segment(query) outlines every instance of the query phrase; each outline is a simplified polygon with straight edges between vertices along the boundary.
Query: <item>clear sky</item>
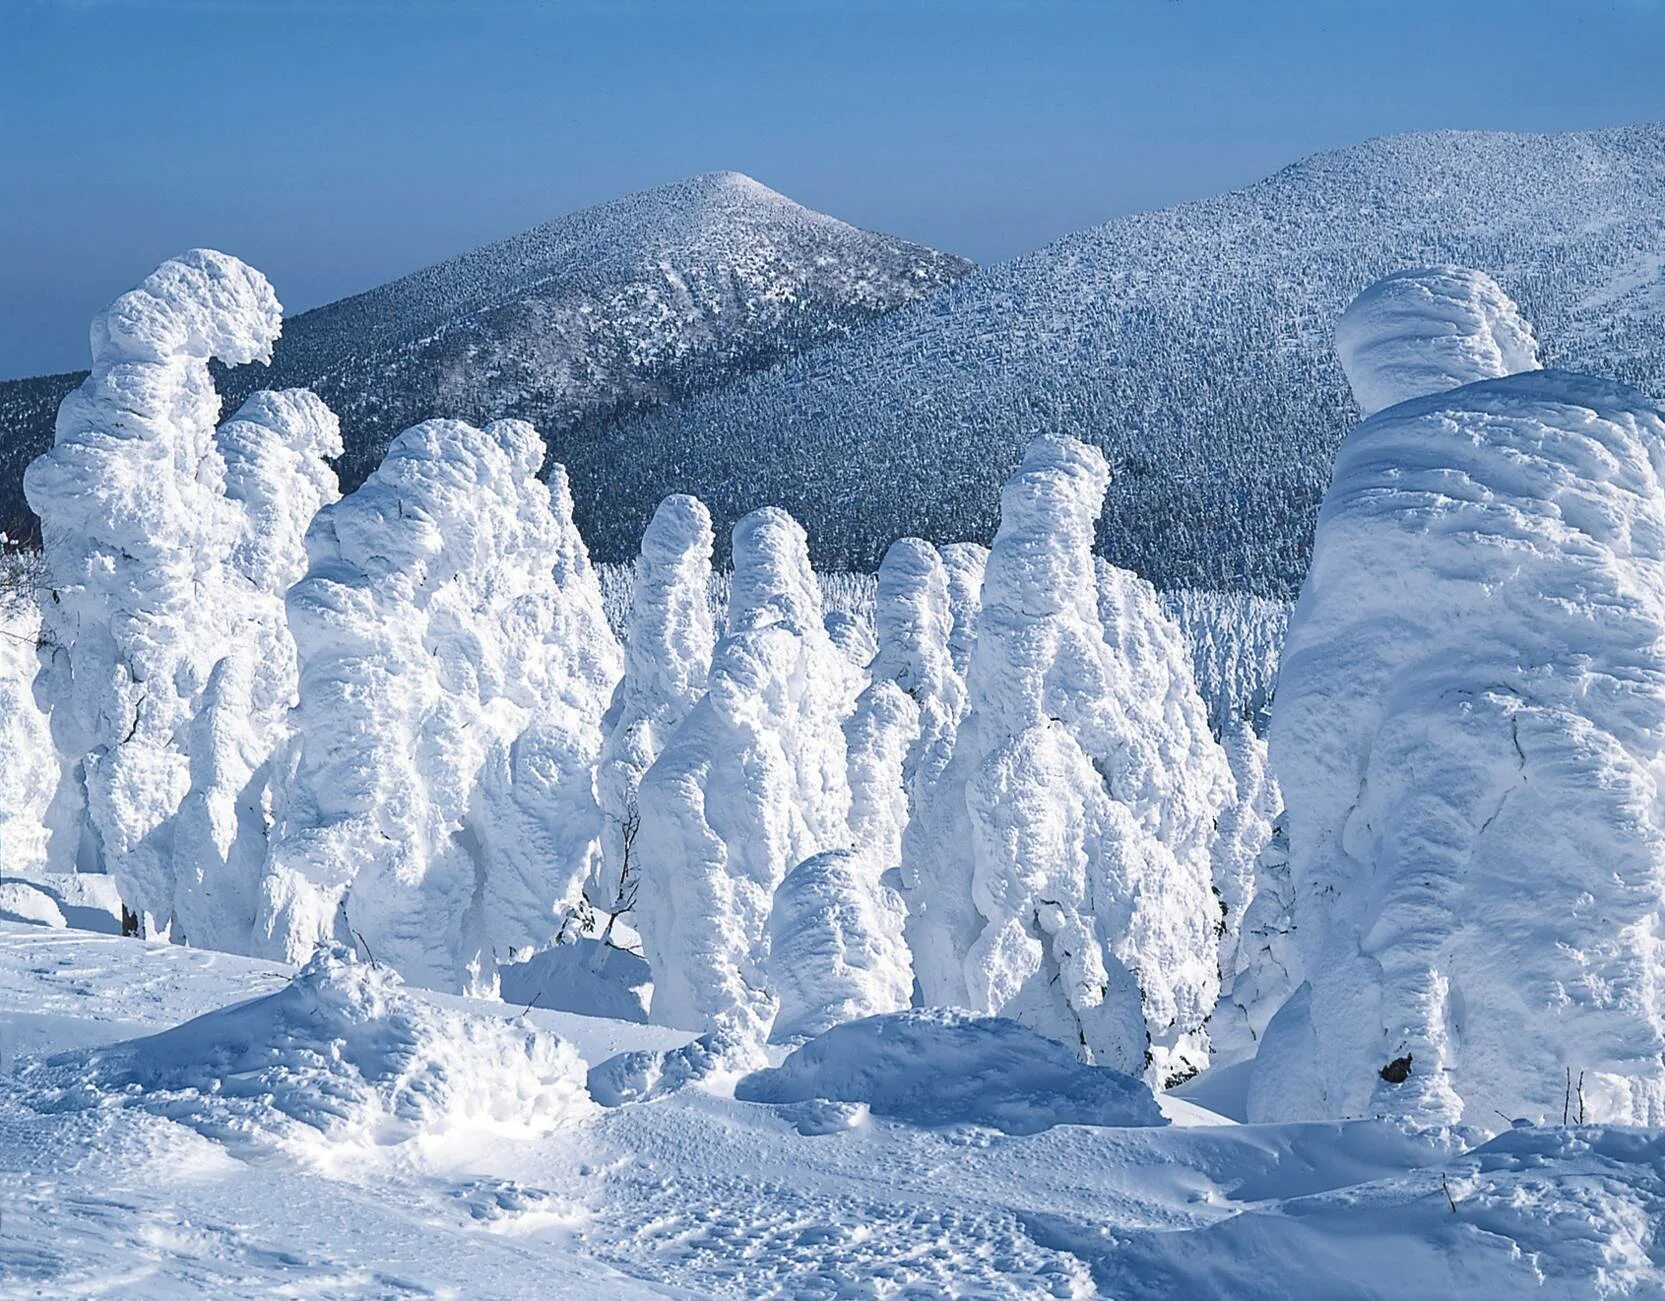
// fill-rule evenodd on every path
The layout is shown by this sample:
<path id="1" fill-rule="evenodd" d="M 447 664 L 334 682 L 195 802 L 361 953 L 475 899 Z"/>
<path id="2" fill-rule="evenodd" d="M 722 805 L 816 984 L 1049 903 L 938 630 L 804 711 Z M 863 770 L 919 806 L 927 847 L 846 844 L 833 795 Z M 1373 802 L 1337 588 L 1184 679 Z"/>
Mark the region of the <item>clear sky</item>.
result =
<path id="1" fill-rule="evenodd" d="M 733 167 L 832 215 L 994 262 L 1076 228 L 1245 183 L 1308 152 L 1391 131 L 1448 127 L 1554 130 L 1665 118 L 1665 0 L 772 0 L 0 0 L 0 377 L 84 366 L 88 316 L 170 253 L 204 243 L 238 254 L 268 273 L 290 310 L 304 309 L 597 200 L 701 171 Z"/>

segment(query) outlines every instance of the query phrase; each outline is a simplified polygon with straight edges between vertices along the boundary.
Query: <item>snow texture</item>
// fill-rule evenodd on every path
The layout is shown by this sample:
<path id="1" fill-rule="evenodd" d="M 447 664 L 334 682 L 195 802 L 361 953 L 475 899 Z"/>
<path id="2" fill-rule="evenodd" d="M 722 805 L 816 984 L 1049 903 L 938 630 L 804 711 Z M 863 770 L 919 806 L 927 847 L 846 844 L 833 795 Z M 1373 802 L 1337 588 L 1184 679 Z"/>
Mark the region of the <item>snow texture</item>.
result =
<path id="1" fill-rule="evenodd" d="M 817 1035 L 841 1023 L 869 1015 L 900 1010 L 908 1005 L 914 981 L 904 935 L 906 912 L 900 896 L 874 873 L 871 851 L 830 850 L 806 860 L 790 870 L 775 891 L 768 925 L 767 974 L 779 1005 L 770 1036 L 774 1042 L 794 1042 Z"/>
<path id="2" fill-rule="evenodd" d="M 626 625 L 624 672 L 602 724 L 606 733 L 595 782 L 603 820 L 600 867 L 588 894 L 594 906 L 612 915 L 628 911 L 636 885 L 626 865 L 639 821 L 638 790 L 642 777 L 706 689 L 715 639 L 715 627 L 709 599 L 713 537 L 708 511 L 696 498 L 675 494 L 661 502 L 645 532 L 635 571 Z"/>
<path id="3" fill-rule="evenodd" d="M 901 863 L 903 836 L 915 805 L 941 774 L 951 753 L 954 730 L 965 713 L 965 686 L 951 659 L 953 620 L 947 571 L 933 546 L 919 539 L 901 539 L 891 545 L 879 570 L 874 618 L 877 648 L 868 667 L 869 680 L 845 725 L 852 805 L 849 824 L 855 843 L 882 872 Z"/>
<path id="4" fill-rule="evenodd" d="M 874 1115 L 923 1126 L 981 1125 L 1014 1135 L 1035 1134 L 1057 1124 L 1156 1126 L 1166 1124 L 1148 1088 L 1138 1080 L 1108 1068 L 1080 1064 L 1072 1051 L 1012 1021 L 948 1009 L 927 1008 L 896 1012 L 844 1023 L 798 1047 L 779 1067 L 757 1071 L 736 1082 L 736 1099 L 790 1105 L 819 1100 L 865 1104 Z"/>
<path id="5" fill-rule="evenodd" d="M 1498 1115 L 1559 1118 L 1574 1076 L 1593 1120 L 1665 1123 L 1665 971 L 1660 948 L 1665 847 L 1657 790 L 1665 756 L 1665 416 L 1651 400 L 1610 381 L 1547 370 L 1455 387 L 1384 409 L 1357 427 L 1343 444 L 1281 668 L 1271 758 L 1285 793 L 1294 925 L 1306 981 L 1268 1026 L 1249 1097 L 1251 1116 L 1393 1114 L 1424 1124 L 1494 1125 Z M 1410 315 L 1360 316 L 1396 333 L 1393 355 L 1409 355 Z M 1426 324 L 1445 356 L 1452 318 L 1435 312 Z M 1382 352 L 1355 334 L 1350 355 Z"/>
<path id="6" fill-rule="evenodd" d="M 988 559 L 988 548 L 976 543 L 962 542 L 944 545 L 939 553 L 947 574 L 952 626 L 950 641 L 951 658 L 955 669 L 963 675 L 968 668 L 975 635 L 977 616 L 980 609 L 982 587 Z"/>
<path id="7" fill-rule="evenodd" d="M 1537 342 L 1516 306 L 1489 275 L 1459 266 L 1403 270 L 1374 283 L 1354 300 L 1340 318 L 1335 331 L 1336 349 L 1361 412 L 1367 417 L 1403 401 L 1539 367 Z"/>
<path id="8" fill-rule="evenodd" d="M 281 326 L 280 306 L 262 275 L 221 252 L 195 250 L 168 261 L 94 319 L 91 332 L 93 371 L 60 407 L 54 446 L 29 466 L 24 487 L 40 519 L 51 600 L 43 602 L 43 633 L 52 650 L 41 672 L 43 693 L 52 700 L 52 735 L 65 768 L 66 786 L 53 805 L 54 867 L 111 872 L 132 909 L 159 930 L 174 922 L 177 903 L 172 821 L 192 785 L 192 727 L 236 625 L 236 603 L 227 592 L 226 556 L 241 532 L 239 513 L 225 495 L 226 467 L 214 434 L 221 404 L 208 368 L 211 358 L 233 364 L 268 358 Z"/>
<path id="9" fill-rule="evenodd" d="M 19 1081 L 33 1107 L 51 1112 L 127 1107 L 147 1109 L 236 1147 L 276 1150 L 333 1168 L 395 1149 L 426 1157 L 465 1151 L 471 1137 L 485 1132 L 532 1140 L 585 1116 L 593 1108 L 584 1090 L 581 1062 L 571 1046 L 532 1026 L 439 1008 L 409 996 L 394 973 L 358 960 L 348 950 L 324 946 L 284 989 L 219 1010 L 150 1037 L 24 1063 Z"/>
<path id="10" fill-rule="evenodd" d="M 809 565 L 805 532 L 785 512 L 764 507 L 734 526 L 732 578 L 726 631 L 714 652 L 707 693 L 688 715 L 642 780 L 637 848 L 643 866 L 635 919 L 655 976 L 654 1019 L 692 1029 L 726 1027 L 761 1039 L 775 1013 L 764 970 L 769 914 L 775 889 L 791 867 L 824 850 L 850 847 L 844 725 L 860 684 L 860 675 L 825 632 L 820 587 Z"/>
<path id="11" fill-rule="evenodd" d="M 274 801 L 277 825 L 262 894 L 261 936 L 272 954 L 299 961 L 321 940 L 357 941 L 416 984 L 490 992 L 498 961 L 550 942 L 596 866 L 600 819 L 592 791 L 603 709 L 620 673 L 620 651 L 605 623 L 599 587 L 571 520 L 565 475 L 556 467 L 547 486 L 535 477 L 545 455 L 542 440 L 526 423 L 499 420 L 482 431 L 458 421 L 430 421 L 400 435 L 379 470 L 357 491 L 320 513 L 307 535 L 308 573 L 288 594 L 289 617 L 299 650 L 301 678 L 294 749 Z"/>
<path id="12" fill-rule="evenodd" d="M 1090 547 L 1109 476 L 1102 454 L 1070 438 L 1037 438 L 1002 494 L 1002 525 L 989 556 L 968 675 L 970 710 L 958 729 L 951 761 L 923 811 L 919 844 L 904 856 L 902 877 L 910 905 L 909 938 L 923 1002 L 1008 1016 L 1129 1074 L 1186 1075 L 1206 1061 L 1205 1021 L 1219 982 L 1210 858 L 1214 820 L 1231 795 L 1225 758 L 1210 737 L 1183 641 L 1147 583 L 1095 562 Z"/>

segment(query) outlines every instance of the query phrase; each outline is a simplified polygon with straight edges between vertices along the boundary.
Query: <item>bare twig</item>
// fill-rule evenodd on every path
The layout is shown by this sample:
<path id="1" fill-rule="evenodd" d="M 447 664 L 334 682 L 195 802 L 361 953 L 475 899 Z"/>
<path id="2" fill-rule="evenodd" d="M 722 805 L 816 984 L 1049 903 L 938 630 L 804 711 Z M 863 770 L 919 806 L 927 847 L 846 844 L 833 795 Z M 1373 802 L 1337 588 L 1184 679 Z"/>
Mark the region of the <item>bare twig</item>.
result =
<path id="1" fill-rule="evenodd" d="M 1566 1089 L 1564 1094 L 1563 1117 L 1563 1128 L 1569 1124 L 1569 1116 L 1572 1086 L 1570 1066 L 1566 1068 Z"/>
<path id="2" fill-rule="evenodd" d="M 1452 1213 L 1457 1215 L 1457 1207 L 1451 1192 L 1446 1174 L 1442 1171 L 1441 1178 L 1442 1186 Z"/>
<path id="3" fill-rule="evenodd" d="M 1581 1070 L 1578 1079 L 1577 1087 L 1578 1107 L 1578 1122 L 1581 1127 L 1585 1124 L 1585 1104 L 1582 1086 L 1585 1073 Z"/>
<path id="4" fill-rule="evenodd" d="M 379 964 L 375 958 L 370 947 L 363 937 L 361 932 L 355 928 L 352 933 L 363 948 L 366 956 L 370 963 L 373 969 L 379 969 Z"/>

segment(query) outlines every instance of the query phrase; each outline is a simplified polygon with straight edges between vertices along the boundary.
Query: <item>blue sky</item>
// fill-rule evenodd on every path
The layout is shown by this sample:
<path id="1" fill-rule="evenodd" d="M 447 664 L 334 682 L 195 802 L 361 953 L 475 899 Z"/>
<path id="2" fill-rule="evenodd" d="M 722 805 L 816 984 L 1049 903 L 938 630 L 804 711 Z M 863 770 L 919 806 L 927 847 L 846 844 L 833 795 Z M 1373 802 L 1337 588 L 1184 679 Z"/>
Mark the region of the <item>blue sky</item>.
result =
<path id="1" fill-rule="evenodd" d="M 233 251 L 266 271 L 291 310 L 303 309 L 591 202 L 700 171 L 734 167 L 831 214 L 993 262 L 1085 225 L 1245 183 L 1305 153 L 1390 131 L 1450 127 L 1550 130 L 1665 118 L 1665 0 L 1329 0 L 844 0 L 778 0 L 772 4 L 674 0 L 0 0 L 0 377 L 84 365 L 88 316 L 171 252 L 202 243 Z"/>

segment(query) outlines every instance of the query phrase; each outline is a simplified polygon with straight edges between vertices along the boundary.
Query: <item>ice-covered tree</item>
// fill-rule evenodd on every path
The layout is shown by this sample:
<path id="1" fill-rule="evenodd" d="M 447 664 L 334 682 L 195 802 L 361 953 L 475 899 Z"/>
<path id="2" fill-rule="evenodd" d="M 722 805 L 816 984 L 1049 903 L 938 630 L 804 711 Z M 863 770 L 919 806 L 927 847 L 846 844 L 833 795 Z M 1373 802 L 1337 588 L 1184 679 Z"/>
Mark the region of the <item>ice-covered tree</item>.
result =
<path id="1" fill-rule="evenodd" d="M 906 1008 L 912 989 L 912 970 L 903 933 L 905 910 L 900 896 L 879 878 L 866 851 L 831 850 L 817 855 L 791 869 L 776 889 L 768 922 L 767 975 L 779 1004 L 770 1035 L 775 1043 L 808 1039 L 848 1020 Z"/>
<path id="2" fill-rule="evenodd" d="M 980 543 L 947 543 L 939 552 L 947 577 L 952 626 L 950 637 L 951 658 L 955 669 L 963 676 L 969 665 L 971 649 L 975 638 L 976 619 L 981 603 L 981 591 L 989 553 Z"/>
<path id="3" fill-rule="evenodd" d="M 635 890 L 634 842 L 639 826 L 638 791 L 641 778 L 705 691 L 716 634 L 709 597 L 713 534 L 708 510 L 693 496 L 673 495 L 661 502 L 643 536 L 626 623 L 624 675 L 619 682 L 603 723 L 605 736 L 595 783 L 603 819 L 600 866 L 588 892 L 594 906 L 613 916 L 630 910 Z"/>
<path id="4" fill-rule="evenodd" d="M 910 914 L 910 936 L 922 997 L 1013 1017 L 1125 1071 L 1180 1075 L 1207 1059 L 1202 1027 L 1218 989 L 1215 907 L 1209 861 L 1213 821 L 1231 791 L 1224 759 L 1212 742 L 1181 639 L 1147 585 L 1120 571 L 1095 567 L 1091 542 L 1109 478 L 1102 454 L 1070 438 L 1037 438 L 1002 494 L 1001 526 L 988 560 L 968 675 L 970 711 L 958 729 L 952 759 L 925 812 L 934 834 L 904 861 L 904 880 L 924 908 Z"/>
<path id="5" fill-rule="evenodd" d="M 907 537 L 891 544 L 879 569 L 874 614 L 877 650 L 869 667 L 869 679 L 845 725 L 852 804 L 849 824 L 855 842 L 880 872 L 901 863 L 902 840 L 913 806 L 947 766 L 955 729 L 966 709 L 964 684 L 951 659 L 952 620 L 947 573 L 935 548 L 923 540 Z"/>
<path id="6" fill-rule="evenodd" d="M 61 783 L 61 769 L 51 737 L 47 712 L 40 707 L 36 693 L 39 664 L 37 649 L 41 628 L 40 596 L 44 576 L 37 552 L 14 547 L 0 534 L 0 876 L 27 874 L 47 868 L 54 848 L 49 842 L 48 811 Z"/>
<path id="7" fill-rule="evenodd" d="M 767 926 L 775 890 L 789 868 L 825 850 L 847 848 L 849 800 L 843 722 L 851 710 L 861 676 L 824 630 L 820 585 L 810 568 L 805 533 L 785 511 L 766 507 L 742 518 L 733 531 L 734 566 L 725 632 L 715 648 L 706 695 L 693 708 L 642 780 L 639 791 L 640 827 L 633 850 L 643 873 L 634 912 L 655 979 L 654 1019 L 695 1028 L 715 1027 L 758 1038 L 767 1032 L 775 1011 L 766 969 Z"/>
<path id="8" fill-rule="evenodd" d="M 187 739 L 191 786 L 176 815 L 172 838 L 176 917 L 181 939 L 246 952 L 251 944 L 269 825 L 268 764 L 287 739 L 288 716 L 298 690 L 298 668 L 283 598 L 306 569 L 305 531 L 319 509 L 340 497 L 336 477 L 327 460 L 342 453 L 338 420 L 317 395 L 305 389 L 255 393 L 215 434 L 224 467 L 224 495 L 234 508 L 237 528 L 221 566 L 220 611 L 227 633 L 223 657 L 213 668 Z"/>
<path id="9" fill-rule="evenodd" d="M 112 872 L 129 907 L 155 928 L 168 927 L 176 914 L 173 818 L 192 785 L 190 750 L 194 722 L 229 635 L 224 563 L 240 531 L 239 513 L 225 495 L 225 465 L 215 438 L 220 403 L 208 367 L 212 358 L 234 365 L 268 357 L 281 325 L 281 309 L 265 277 L 235 259 L 211 250 L 195 250 L 165 262 L 92 322 L 92 373 L 60 406 L 54 445 L 26 470 L 25 491 L 41 522 L 49 594 L 43 604 L 43 634 L 51 652 L 41 671 L 41 688 L 52 700 L 52 736 L 64 763 L 67 786 L 53 802 L 54 838 L 81 868 Z"/>
<path id="10" fill-rule="evenodd" d="M 1338 331 L 1341 353 L 1367 417 L 1341 447 L 1281 668 L 1271 739 L 1273 766 L 1284 789 L 1294 921 L 1305 980 L 1266 1029 L 1248 1099 L 1254 1116 L 1393 1114 L 1425 1123 L 1497 1124 L 1497 1115 L 1560 1118 L 1569 1079 L 1581 1075 L 1585 1114 L 1606 1122 L 1665 1123 L 1665 966 L 1660 951 L 1665 844 L 1657 793 L 1665 752 L 1665 421 L 1658 405 L 1620 384 L 1531 367 L 1535 354 L 1512 303 L 1482 274 L 1444 268 L 1400 275 L 1360 297 Z"/>
<path id="11" fill-rule="evenodd" d="M 442 988 L 494 991 L 496 958 L 550 941 L 594 868 L 600 824 L 592 787 L 604 703 L 618 675 L 619 650 L 605 624 L 598 585 L 572 523 L 564 474 L 538 482 L 545 446 L 529 424 L 500 420 L 483 429 L 438 419 L 401 433 L 379 469 L 354 493 L 321 512 L 307 535 L 308 572 L 287 597 L 301 667 L 294 744 L 275 798 L 277 823 L 262 890 L 261 939 L 273 952 L 295 961 L 324 939 L 355 941 L 414 981 Z"/>

